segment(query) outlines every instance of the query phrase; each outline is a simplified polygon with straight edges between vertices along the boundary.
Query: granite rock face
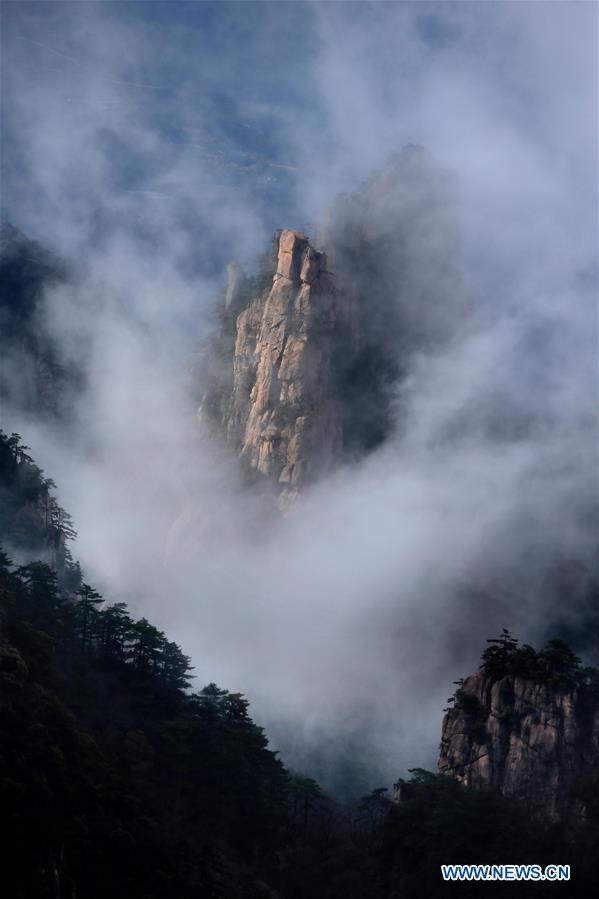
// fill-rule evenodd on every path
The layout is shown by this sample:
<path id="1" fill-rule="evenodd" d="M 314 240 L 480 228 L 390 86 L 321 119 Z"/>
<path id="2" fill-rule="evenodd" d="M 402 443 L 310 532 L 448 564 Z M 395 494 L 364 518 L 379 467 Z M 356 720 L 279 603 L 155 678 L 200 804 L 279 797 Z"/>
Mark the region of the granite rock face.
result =
<path id="1" fill-rule="evenodd" d="M 447 712 L 443 720 L 439 772 L 455 778 L 468 787 L 495 789 L 505 796 L 526 802 L 542 816 L 555 821 L 572 821 L 584 818 L 584 779 L 596 775 L 599 762 L 599 700 L 596 695 L 581 688 L 538 683 L 524 677 L 508 676 L 495 680 L 479 672 L 466 679 L 457 694 L 456 707 Z"/>
<path id="2" fill-rule="evenodd" d="M 229 445 L 254 471 L 276 485 L 282 507 L 336 464 L 355 459 L 382 443 L 393 428 L 397 384 L 412 353 L 446 340 L 462 328 L 467 309 L 459 275 L 458 247 L 446 179 L 422 148 L 407 147 L 358 190 L 335 201 L 315 247 L 304 233 L 288 229 L 275 233 L 272 255 L 254 278 L 248 278 L 231 263 L 218 332 L 214 339 L 199 404 L 199 418 L 210 431 L 224 434 Z"/>
<path id="3" fill-rule="evenodd" d="M 332 463 L 340 448 L 340 422 L 332 369 L 333 342 L 338 313 L 336 290 L 326 267 L 326 255 L 313 249 L 304 233 L 283 229 L 273 240 L 273 270 L 269 284 L 238 312 L 239 294 L 245 288 L 231 268 L 227 293 L 227 307 L 235 316 L 235 332 L 230 381 L 219 396 L 218 414 L 229 442 L 252 467 L 280 484 L 282 504 L 296 495 L 301 486 Z M 209 414 L 210 406 L 206 395 L 200 407 L 200 417 Z"/>

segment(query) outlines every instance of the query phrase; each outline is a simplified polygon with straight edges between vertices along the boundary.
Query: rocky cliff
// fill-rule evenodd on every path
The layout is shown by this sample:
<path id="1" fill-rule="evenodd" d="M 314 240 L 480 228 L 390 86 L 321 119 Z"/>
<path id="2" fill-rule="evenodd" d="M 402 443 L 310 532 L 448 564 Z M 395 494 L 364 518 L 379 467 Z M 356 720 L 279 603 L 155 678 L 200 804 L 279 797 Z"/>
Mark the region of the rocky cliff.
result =
<path id="1" fill-rule="evenodd" d="M 550 820 L 574 821 L 584 818 L 588 785 L 599 783 L 599 696 L 596 686 L 596 673 L 571 665 L 568 672 L 550 671 L 546 664 L 534 666 L 536 671 L 516 673 L 522 665 L 510 665 L 515 673 L 483 670 L 467 678 L 456 691 L 454 708 L 448 709 L 443 722 L 439 771 L 473 788 L 493 788 L 505 796 L 524 801 L 540 815 Z M 553 648 L 536 655 L 536 659 L 556 658 L 555 647 L 564 658 L 564 644 L 553 640 Z M 529 646 L 525 649 L 530 660 L 533 656 Z"/>
<path id="2" fill-rule="evenodd" d="M 45 291 L 55 288 L 67 280 L 67 272 L 64 263 L 38 243 L 29 239 L 15 227 L 5 223 L 0 226 L 0 402 L 37 415 L 68 416 L 71 401 L 81 382 L 81 373 L 76 371 L 72 364 L 66 364 L 44 321 L 40 308 Z"/>
<path id="3" fill-rule="evenodd" d="M 200 407 L 200 418 L 220 421 L 228 440 L 252 468 L 280 484 L 282 503 L 295 496 L 301 485 L 308 483 L 315 473 L 328 467 L 340 449 L 341 435 L 338 399 L 333 380 L 334 337 L 339 313 L 336 291 L 327 267 L 326 255 L 314 249 L 305 234 L 284 229 L 273 237 L 272 272 L 265 263 L 267 281 L 260 291 L 260 285 L 239 275 L 236 267 L 230 266 L 221 331 L 222 368 L 203 397 Z M 231 345 L 222 347 L 228 331 Z"/>
<path id="4" fill-rule="evenodd" d="M 205 424 L 221 433 L 250 467 L 276 484 L 283 505 L 334 464 L 360 456 L 384 441 L 391 427 L 396 386 L 412 352 L 445 340 L 462 327 L 467 308 L 459 276 L 458 247 L 446 178 L 422 148 L 407 147 L 353 194 L 341 196 L 334 204 L 315 248 L 301 231 L 284 230 L 274 235 L 272 256 L 263 258 L 257 277 L 248 278 L 232 263 L 222 305 L 220 326 L 205 359 L 199 417 Z"/>

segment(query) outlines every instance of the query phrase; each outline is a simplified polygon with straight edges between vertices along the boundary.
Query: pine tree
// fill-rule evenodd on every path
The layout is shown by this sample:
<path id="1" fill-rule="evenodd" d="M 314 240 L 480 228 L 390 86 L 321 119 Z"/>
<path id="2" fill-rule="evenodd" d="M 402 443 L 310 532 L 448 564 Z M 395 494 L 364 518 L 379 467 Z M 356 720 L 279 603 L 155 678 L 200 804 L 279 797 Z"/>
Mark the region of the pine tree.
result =
<path id="1" fill-rule="evenodd" d="M 97 614 L 97 607 L 103 603 L 102 595 L 87 583 L 82 583 L 75 595 L 80 597 L 77 607 L 78 619 L 79 617 L 81 643 L 84 650 L 87 649 L 92 625 L 95 621 Z"/>

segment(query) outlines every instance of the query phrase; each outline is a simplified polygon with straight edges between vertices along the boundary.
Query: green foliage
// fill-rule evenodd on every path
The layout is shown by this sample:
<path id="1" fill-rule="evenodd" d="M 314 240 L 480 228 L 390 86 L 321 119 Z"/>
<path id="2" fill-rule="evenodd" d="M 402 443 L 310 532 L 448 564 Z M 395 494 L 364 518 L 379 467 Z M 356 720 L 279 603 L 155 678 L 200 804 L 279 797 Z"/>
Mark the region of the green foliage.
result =
<path id="1" fill-rule="evenodd" d="M 563 688 L 584 687 L 597 679 L 593 670 L 582 668 L 581 660 L 565 642 L 558 638 L 551 639 L 541 651 L 535 651 L 533 647 L 527 644 L 519 645 L 518 641 L 505 628 L 500 637 L 487 640 L 490 646 L 483 652 L 481 669 L 486 676 L 496 680 L 509 675 L 522 677 L 541 683 Z"/>
<path id="2" fill-rule="evenodd" d="M 51 563 L 56 570 L 61 584 L 76 590 L 80 573 L 77 565 L 73 562 L 68 545 L 76 536 L 71 517 L 58 503 L 52 492 L 56 486 L 52 480 L 44 477 L 43 472 L 35 463 L 28 453 L 29 447 L 23 444 L 20 435 L 16 433 L 9 435 L 0 430 L 0 539 L 30 558 L 42 558 Z"/>
<path id="3" fill-rule="evenodd" d="M 401 800 L 393 806 L 379 831 L 377 854 L 384 872 L 385 896 L 398 896 L 402 899 L 418 899 L 422 896 L 439 897 L 456 893 L 478 899 L 481 894 L 480 883 L 460 883 L 459 888 L 442 882 L 440 874 L 440 864 L 455 863 L 497 864 L 506 862 L 546 864 L 562 857 L 559 830 L 550 831 L 531 821 L 526 808 L 490 792 L 465 788 L 455 780 L 420 769 L 413 769 L 410 781 L 400 781 Z M 513 896 L 514 885 L 508 884 L 485 884 L 484 894 Z M 542 888 L 535 890 L 535 895 L 546 895 Z"/>
<path id="4" fill-rule="evenodd" d="M 288 832 L 289 776 L 262 731 L 249 716 L 247 699 L 211 684 L 193 695 L 188 693 L 190 665 L 180 648 L 146 620 L 132 621 L 123 602 L 103 608 L 101 595 L 86 582 L 70 597 L 60 592 L 54 570 L 40 562 L 14 569 L 4 552 L 0 556 L 0 789 L 3 797 L 3 816 L 11 831 L 4 883 L 15 883 L 13 894 L 29 898 L 46 895 L 52 886 L 50 872 L 57 871 L 65 896 L 100 897 L 109 893 L 139 897 L 251 895 L 237 891 L 237 880 L 254 881 L 244 868 L 255 855 L 280 845 Z"/>
<path id="5" fill-rule="evenodd" d="M 574 787 L 587 809 L 588 822 L 571 837 L 531 821 L 527 810 L 494 794 L 466 789 L 454 781 L 417 768 L 402 786 L 400 803 L 391 802 L 382 786 L 365 795 L 355 809 L 340 808 L 309 776 L 289 773 L 249 714 L 248 699 L 211 683 L 192 693 L 190 659 L 147 619 L 133 620 L 124 602 L 107 603 L 70 562 L 70 581 L 40 560 L 16 567 L 0 548 L 0 789 L 4 828 L 3 892 L 19 899 L 102 899 L 109 894 L 137 899 L 391 899 L 445 896 L 450 887 L 440 882 L 439 865 L 446 862 L 570 862 L 577 875 L 568 895 L 583 897 L 594 884 L 593 851 L 599 828 L 599 787 L 594 774 Z M 483 654 L 483 668 L 494 677 L 526 672 L 544 682 L 581 684 L 590 693 L 597 690 L 597 673 L 585 668 L 563 641 L 553 640 L 539 654 L 504 632 Z M 16 434 L 0 438 L 0 484 L 15 516 L 27 502 L 48 496 L 53 483 L 44 479 Z M 456 681 L 455 706 L 477 713 L 460 681 Z M 513 885 L 486 884 L 485 893 L 512 896 Z M 70 522 L 49 503 L 51 529 Z M 17 533 L 10 515 L 0 518 L 0 536 Z M 35 520 L 22 530 L 23 546 L 34 546 Z M 479 897 L 479 885 L 459 884 L 460 895 Z M 544 884 L 535 884 L 534 895 L 545 896 Z"/>
<path id="6" fill-rule="evenodd" d="M 192 666 L 180 647 L 146 619 L 133 620 L 123 602 L 105 603 L 98 590 L 81 578 L 78 566 L 62 556 L 62 573 L 41 560 L 15 567 L 0 548 L 0 787 L 4 821 L 9 830 L 2 884 L 7 894 L 27 899 L 42 897 L 99 899 L 109 894 L 152 899 L 267 895 L 249 866 L 254 857 L 262 858 L 292 839 L 289 775 L 248 712 L 248 700 L 211 684 L 195 694 L 189 692 Z M 0 487 L 6 502 L 0 512 L 0 537 L 31 554 L 48 539 L 63 543 L 75 535 L 70 519 L 49 493 L 54 486 L 34 463 L 18 435 L 0 435 Z"/>
<path id="7" fill-rule="evenodd" d="M 381 787 L 373 790 L 367 795 L 362 797 L 357 810 L 357 821 L 363 831 L 372 836 L 386 820 L 393 806 L 392 802 L 387 795 L 388 791 L 386 787 Z"/>

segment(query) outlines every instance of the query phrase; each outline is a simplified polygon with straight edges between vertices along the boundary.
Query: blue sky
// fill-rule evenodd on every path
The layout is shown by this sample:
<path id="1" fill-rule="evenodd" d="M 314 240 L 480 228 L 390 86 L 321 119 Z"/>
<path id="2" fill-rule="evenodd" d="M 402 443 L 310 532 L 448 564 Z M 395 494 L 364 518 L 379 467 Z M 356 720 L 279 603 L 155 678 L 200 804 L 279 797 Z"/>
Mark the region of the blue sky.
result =
<path id="1" fill-rule="evenodd" d="M 229 203 L 231 190 L 252 209 L 266 233 L 281 225 L 310 226 L 339 190 L 350 190 L 405 142 L 424 142 L 444 163 L 474 172 L 483 165 L 485 182 L 493 178 L 492 158 L 504 142 L 504 169 L 513 179 L 516 167 L 546 165 L 569 166 L 573 190 L 589 182 L 596 161 L 593 119 L 596 5 L 590 4 L 534 3 L 469 3 L 151 2 L 10 2 L 5 4 L 3 28 L 3 203 L 7 216 L 37 231 L 44 228 L 44 194 L 61 192 L 64 219 L 110 203 L 125 191 L 152 191 L 169 195 L 190 227 L 205 227 L 206 215 L 194 222 L 200 205 Z M 47 214 L 55 222 L 57 209 L 49 198 Z"/>
<path id="2" fill-rule="evenodd" d="M 160 135 L 160 149 L 149 157 L 133 144 L 119 143 L 118 127 L 98 136 L 114 164 L 108 190 L 152 190 L 155 172 L 168 167 L 184 147 L 216 179 L 224 179 L 247 193 L 273 228 L 283 214 L 294 215 L 293 162 L 279 132 L 277 110 L 298 116 L 315 95 L 310 76 L 311 40 L 315 40 L 310 5 L 267 3 L 162 3 L 158 2 L 84 3 L 7 3 L 3 33 L 5 94 L 17 101 L 23 82 L 35 82 L 40 104 L 56 104 L 56 127 L 60 127 L 60 103 L 80 104 L 84 113 L 95 114 L 87 88 L 94 82 L 98 116 L 109 116 L 110 106 L 124 103 L 144 128 Z M 10 110 L 5 108 L 4 137 L 4 202 L 10 216 L 19 217 L 18 177 L 25 177 L 19 137 L 13 138 Z M 120 46 L 112 55 L 110 45 L 116 36 Z"/>

